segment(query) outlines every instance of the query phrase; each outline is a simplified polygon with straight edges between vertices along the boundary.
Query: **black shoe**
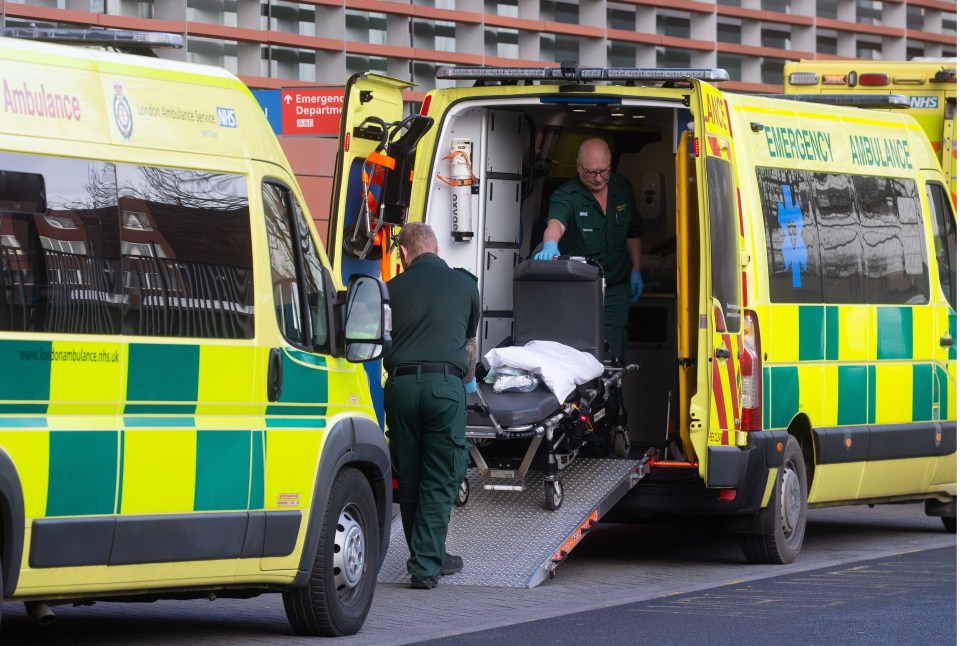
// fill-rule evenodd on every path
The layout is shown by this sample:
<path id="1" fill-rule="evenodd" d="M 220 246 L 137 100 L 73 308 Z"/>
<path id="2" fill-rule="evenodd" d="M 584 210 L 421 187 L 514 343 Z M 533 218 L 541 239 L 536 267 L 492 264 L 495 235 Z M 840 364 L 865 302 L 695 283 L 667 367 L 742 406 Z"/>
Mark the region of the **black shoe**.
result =
<path id="1" fill-rule="evenodd" d="M 459 573 L 463 568 L 463 561 L 461 557 L 456 555 L 451 555 L 447 554 L 444 559 L 441 566 L 441 575 L 453 575 Z"/>
<path id="2" fill-rule="evenodd" d="M 439 581 L 439 577 L 435 576 L 429 576 L 422 579 L 415 576 L 411 576 L 411 582 L 410 587 L 414 589 L 432 589 L 436 587 Z"/>

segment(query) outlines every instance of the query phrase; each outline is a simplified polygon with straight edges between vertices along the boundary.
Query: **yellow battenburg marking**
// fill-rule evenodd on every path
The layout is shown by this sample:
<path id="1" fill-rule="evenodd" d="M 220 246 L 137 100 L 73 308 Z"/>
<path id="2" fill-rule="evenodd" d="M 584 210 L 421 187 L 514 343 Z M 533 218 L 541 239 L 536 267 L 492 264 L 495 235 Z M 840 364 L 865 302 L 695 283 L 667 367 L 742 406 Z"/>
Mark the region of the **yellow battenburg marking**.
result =
<path id="1" fill-rule="evenodd" d="M 0 444 L 17 468 L 24 500 L 26 520 L 45 516 L 46 511 L 49 476 L 49 431 L 42 429 L 0 430 Z"/>
<path id="2" fill-rule="evenodd" d="M 908 363 L 896 363 L 892 364 L 878 364 L 876 368 L 876 424 L 907 422 L 912 421 L 913 399 L 913 366 Z"/>
<path id="3" fill-rule="evenodd" d="M 770 328 L 771 334 L 771 342 L 768 346 L 765 339 L 763 344 L 769 348 L 770 358 L 776 357 L 775 362 L 795 362 L 799 360 L 799 308 L 795 305 L 779 305 L 770 307 L 771 324 Z"/>
<path id="4" fill-rule="evenodd" d="M 911 307 L 912 314 L 913 336 L 913 359 L 919 361 L 934 359 L 934 342 L 936 335 L 934 329 L 933 308 L 926 306 Z"/>
<path id="5" fill-rule="evenodd" d="M 165 513 L 193 511 L 196 464 L 196 432 L 192 430 L 146 430 L 137 429 L 125 431 L 121 514 Z"/>
<path id="6" fill-rule="evenodd" d="M 253 346 L 203 345 L 200 348 L 197 415 L 257 414 L 254 404 L 255 361 L 257 349 Z"/>
<path id="7" fill-rule="evenodd" d="M 121 349 L 124 344 L 118 343 L 83 341 L 53 341 L 52 346 L 50 372 L 50 402 L 48 414 L 116 414 L 119 406 L 122 362 Z"/>
<path id="8" fill-rule="evenodd" d="M 814 426 L 838 426 L 838 421 L 839 391 L 838 366 L 834 364 L 824 366 L 823 377 L 823 405 L 822 418 L 819 420 L 811 420 Z"/>
<path id="9" fill-rule="evenodd" d="M 308 506 L 311 497 L 323 433 L 313 430 L 268 430 L 266 435 L 265 478 L 265 492 L 264 505 L 266 509 L 287 508 L 292 495 L 298 495 L 299 506 Z"/>
<path id="10" fill-rule="evenodd" d="M 800 410 L 806 413 L 815 425 L 819 425 L 818 421 L 824 419 L 826 402 L 824 397 L 825 379 L 825 369 L 822 365 L 805 363 L 800 365 L 798 369 L 799 389 L 799 400 Z"/>
<path id="11" fill-rule="evenodd" d="M 857 496 L 864 497 L 902 495 L 924 491 L 935 466 L 936 458 L 913 458 L 893 460 L 876 460 L 866 463 L 863 480 Z"/>
<path id="12" fill-rule="evenodd" d="M 833 500 L 853 500 L 857 496 L 863 476 L 864 468 L 864 462 L 852 462 L 848 463 L 818 465 L 815 471 L 814 482 L 807 502 L 814 503 Z"/>
<path id="13" fill-rule="evenodd" d="M 865 361 L 876 360 L 876 339 L 875 308 L 868 306 L 838 306 L 838 360 L 843 361 Z"/>

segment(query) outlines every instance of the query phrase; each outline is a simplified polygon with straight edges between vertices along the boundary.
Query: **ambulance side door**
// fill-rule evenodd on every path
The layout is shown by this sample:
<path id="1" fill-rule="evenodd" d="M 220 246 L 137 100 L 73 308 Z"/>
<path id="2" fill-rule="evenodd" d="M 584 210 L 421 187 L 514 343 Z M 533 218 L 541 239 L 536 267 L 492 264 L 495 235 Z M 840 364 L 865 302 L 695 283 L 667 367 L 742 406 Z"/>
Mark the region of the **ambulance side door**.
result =
<path id="1" fill-rule="evenodd" d="M 709 452 L 735 451 L 741 419 L 741 387 L 740 356 L 743 349 L 742 276 L 740 260 L 743 244 L 738 205 L 735 159 L 728 104 L 720 90 L 694 80 L 694 94 L 699 113 L 695 118 L 697 184 L 700 188 L 701 229 L 705 240 L 702 270 L 707 272 L 705 298 L 702 302 L 700 324 L 707 329 L 707 351 L 698 358 L 706 365 L 698 371 L 699 393 L 709 393 L 709 419 L 698 421 L 691 417 L 691 438 L 699 458 L 701 474 L 709 486 L 728 486 L 731 474 L 711 473 L 708 457 Z M 709 432 L 693 433 L 693 425 L 698 423 Z"/>
<path id="2" fill-rule="evenodd" d="M 345 89 L 340 127 L 338 157 L 335 170 L 327 245 L 327 252 L 334 275 L 339 275 L 345 285 L 350 275 L 358 273 L 380 276 L 380 254 L 378 249 L 370 249 L 363 260 L 358 259 L 356 251 L 364 248 L 369 227 L 364 217 L 364 210 L 371 202 L 364 199 L 364 172 L 374 174 L 370 196 L 375 200 L 379 199 L 380 190 L 376 183 L 377 164 L 367 161 L 369 156 L 377 150 L 387 135 L 385 125 L 400 121 L 403 114 L 402 90 L 413 87 L 411 83 L 372 73 L 352 75 L 348 80 Z M 353 253 L 345 251 L 344 238 Z"/>

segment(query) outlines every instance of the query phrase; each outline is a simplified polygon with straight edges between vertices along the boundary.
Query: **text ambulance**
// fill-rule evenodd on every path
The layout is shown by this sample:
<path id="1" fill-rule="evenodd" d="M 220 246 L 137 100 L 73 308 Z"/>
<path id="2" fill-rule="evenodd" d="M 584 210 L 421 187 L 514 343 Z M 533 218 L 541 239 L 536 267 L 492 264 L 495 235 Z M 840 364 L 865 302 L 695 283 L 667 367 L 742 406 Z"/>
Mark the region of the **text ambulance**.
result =
<path id="1" fill-rule="evenodd" d="M 613 149 L 613 170 L 632 180 L 643 225 L 644 297 L 631 308 L 627 360 L 643 367 L 623 379 L 633 455 L 645 458 L 649 472 L 612 512 L 633 518 L 653 512 L 727 516 L 750 561 L 790 562 L 801 549 L 807 507 L 859 502 L 925 501 L 927 510 L 955 532 L 956 476 L 956 288 L 954 212 L 938 161 L 920 125 L 908 116 L 721 92 L 702 79 L 726 79 L 723 71 L 564 68 L 443 68 L 437 78 L 471 85 L 428 92 L 421 111 L 435 122 L 416 150 L 408 217 L 427 221 L 439 233 L 441 257 L 479 276 L 483 315 L 480 327 L 481 356 L 512 334 L 512 268 L 538 244 L 550 192 L 575 173 L 578 144 L 588 137 L 603 137 Z M 380 142 L 376 125 L 400 120 L 402 82 L 370 74 L 354 76 L 348 83 L 341 136 L 345 145 L 335 187 L 341 192 L 330 231 L 352 230 L 368 155 Z M 472 171 L 469 210 L 459 204 L 457 222 L 452 220 L 452 200 L 464 201 L 463 183 L 449 181 L 464 155 Z M 375 265 L 338 253 L 333 266 Z M 395 271 L 395 257 L 384 270 Z"/>
<path id="2" fill-rule="evenodd" d="M 907 62 L 869 61 L 839 61 L 803 60 L 786 64 L 784 70 L 785 92 L 789 94 L 819 93 L 824 94 L 874 95 L 895 93 L 905 95 L 910 103 L 904 111 L 914 117 L 927 135 L 934 150 L 939 156 L 943 170 L 949 179 L 952 198 L 956 209 L 957 197 L 956 122 L 957 82 L 955 59 L 918 59 Z"/>
<path id="3" fill-rule="evenodd" d="M 288 164 L 257 102 L 236 78 L 220 69 L 0 38 L 0 532 L 0 569 L 3 600 L 21 600 L 35 619 L 50 617 L 52 604 L 97 600 L 244 597 L 282 591 L 287 616 L 298 634 L 346 634 L 358 631 L 368 612 L 389 535 L 391 504 L 389 455 L 360 362 L 377 358 L 390 334 L 385 285 L 377 278 L 355 277 L 346 291 L 332 274 Z"/>

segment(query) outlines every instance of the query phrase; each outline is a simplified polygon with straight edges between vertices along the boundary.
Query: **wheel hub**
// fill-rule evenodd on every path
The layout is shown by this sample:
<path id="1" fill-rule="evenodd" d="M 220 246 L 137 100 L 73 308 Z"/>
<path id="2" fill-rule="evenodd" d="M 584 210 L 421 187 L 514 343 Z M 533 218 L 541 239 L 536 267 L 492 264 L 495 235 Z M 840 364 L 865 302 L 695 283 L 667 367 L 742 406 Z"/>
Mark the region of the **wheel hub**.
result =
<path id="1" fill-rule="evenodd" d="M 366 551 L 365 546 L 365 539 L 362 526 L 357 520 L 354 513 L 348 508 L 342 511 L 339 518 L 335 540 L 335 547 L 333 560 L 334 570 L 334 577 L 337 590 L 351 590 L 359 584 L 365 568 Z"/>
<path id="2" fill-rule="evenodd" d="M 781 493 L 781 512 L 784 531 L 787 536 L 791 535 L 798 525 L 800 520 L 802 503 L 800 487 L 800 481 L 793 469 L 788 467 L 784 469 Z"/>

